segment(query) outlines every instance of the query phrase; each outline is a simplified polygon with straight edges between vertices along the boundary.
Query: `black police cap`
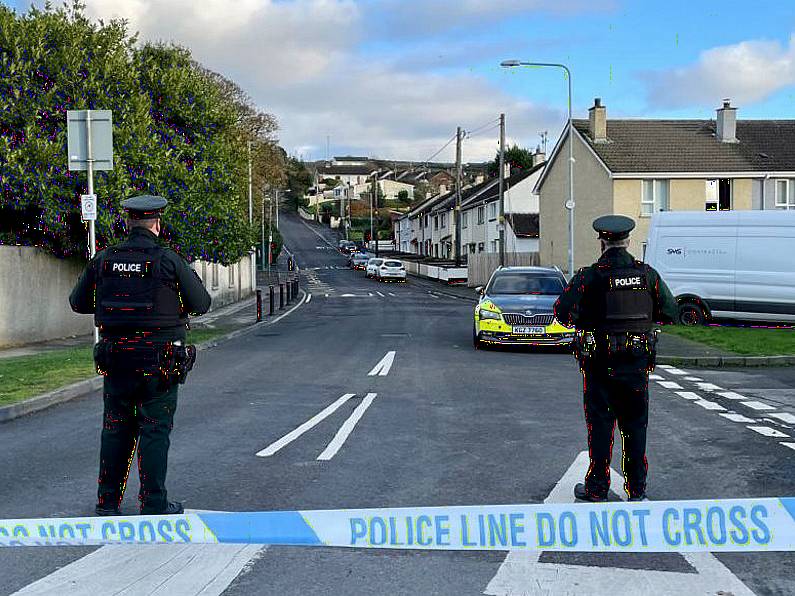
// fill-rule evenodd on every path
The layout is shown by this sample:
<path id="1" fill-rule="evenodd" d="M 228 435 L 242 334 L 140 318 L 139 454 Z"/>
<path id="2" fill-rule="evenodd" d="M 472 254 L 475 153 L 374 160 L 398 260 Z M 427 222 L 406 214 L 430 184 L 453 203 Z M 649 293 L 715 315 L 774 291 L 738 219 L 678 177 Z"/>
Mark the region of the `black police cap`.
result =
<path id="1" fill-rule="evenodd" d="M 593 225 L 594 230 L 599 233 L 599 238 L 607 240 L 621 240 L 629 237 L 629 234 L 636 224 L 632 218 L 621 215 L 605 215 L 594 220 Z"/>
<path id="2" fill-rule="evenodd" d="M 148 195 L 140 195 L 122 201 L 121 205 L 127 211 L 130 218 L 135 219 L 150 219 L 160 217 L 162 211 L 169 202 L 163 197 Z"/>

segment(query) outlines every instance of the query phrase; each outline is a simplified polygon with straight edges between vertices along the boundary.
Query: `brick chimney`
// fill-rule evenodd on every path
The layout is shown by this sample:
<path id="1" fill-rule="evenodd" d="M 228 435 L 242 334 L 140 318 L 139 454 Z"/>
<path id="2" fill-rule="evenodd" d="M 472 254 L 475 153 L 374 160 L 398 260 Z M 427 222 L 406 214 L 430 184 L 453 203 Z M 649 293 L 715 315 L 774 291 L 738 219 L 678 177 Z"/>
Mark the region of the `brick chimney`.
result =
<path id="1" fill-rule="evenodd" d="M 595 98 L 594 105 L 589 110 L 589 131 L 591 138 L 595 143 L 606 142 L 607 140 L 606 107 L 601 105 L 601 98 Z"/>
<path id="2" fill-rule="evenodd" d="M 544 162 L 546 159 L 545 153 L 542 152 L 539 146 L 537 146 L 535 152 L 532 157 L 532 163 L 533 167 L 534 167 Z"/>
<path id="3" fill-rule="evenodd" d="M 716 136 L 721 142 L 732 143 L 737 143 L 736 132 L 736 108 L 730 106 L 730 99 L 724 99 L 722 108 L 717 109 L 716 128 Z"/>

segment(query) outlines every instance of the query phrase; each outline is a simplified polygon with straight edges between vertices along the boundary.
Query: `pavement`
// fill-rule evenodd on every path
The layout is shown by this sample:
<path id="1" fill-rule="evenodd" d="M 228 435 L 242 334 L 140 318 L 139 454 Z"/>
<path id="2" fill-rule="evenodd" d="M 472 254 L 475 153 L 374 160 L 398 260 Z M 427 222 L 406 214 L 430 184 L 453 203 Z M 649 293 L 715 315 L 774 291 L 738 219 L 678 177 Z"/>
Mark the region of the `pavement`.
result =
<path id="1" fill-rule="evenodd" d="M 524 503 L 571 499 L 572 484 L 581 478 L 587 464 L 581 376 L 571 355 L 523 349 L 473 350 L 470 337 L 471 303 L 445 294 L 411 278 L 406 284 L 379 283 L 348 269 L 325 230 L 284 215 L 282 230 L 302 269 L 305 303 L 291 316 L 202 353 L 186 385 L 181 388 L 169 459 L 168 494 L 196 510 L 244 511 Z M 687 594 L 779 595 L 795 593 L 795 553 L 715 554 L 608 554 L 401 551 L 289 547 L 123 546 L 0 549 L 0 594 L 225 594 L 467 595 L 574 594 L 604 595 Z M 662 366 L 650 381 L 649 490 L 653 500 L 739 498 L 795 495 L 795 372 L 791 369 L 693 369 Z M 0 519 L 88 515 L 94 507 L 102 396 L 95 393 L 4 424 L 0 433 Z M 310 430 L 275 449 L 285 437 L 347 394 L 354 394 Z M 133 471 L 123 508 L 133 515 L 138 484 Z M 619 440 L 612 466 L 620 472 Z M 341 442 L 336 439 L 346 422 L 350 431 Z M 355 409 L 361 415 L 351 428 Z"/>

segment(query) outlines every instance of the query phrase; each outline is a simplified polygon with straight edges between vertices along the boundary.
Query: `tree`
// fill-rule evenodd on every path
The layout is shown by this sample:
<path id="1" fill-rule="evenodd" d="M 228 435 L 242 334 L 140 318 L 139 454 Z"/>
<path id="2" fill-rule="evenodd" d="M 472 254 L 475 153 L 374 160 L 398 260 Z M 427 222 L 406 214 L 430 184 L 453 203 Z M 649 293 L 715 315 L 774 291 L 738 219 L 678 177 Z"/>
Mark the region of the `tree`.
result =
<path id="1" fill-rule="evenodd" d="M 125 233 L 121 201 L 138 193 L 158 194 L 170 199 L 164 218 L 164 237 L 189 260 L 201 258 L 229 264 L 244 255 L 256 241 L 254 229 L 248 224 L 247 173 L 247 140 L 257 140 L 254 156 L 255 171 L 264 179 L 284 177 L 283 162 L 273 139 L 277 121 L 270 115 L 258 111 L 237 85 L 199 66 L 185 48 L 160 44 L 138 45 L 122 20 L 94 23 L 85 17 L 77 0 L 70 8 L 32 8 L 22 16 L 0 4 L 0 242 L 38 246 L 58 256 L 85 256 L 86 225 L 80 220 L 79 196 L 87 191 L 85 173 L 71 172 L 66 167 L 66 111 L 73 109 L 111 109 L 114 116 L 114 170 L 95 173 L 95 192 L 98 198 L 97 242 L 100 248 L 119 240 Z"/>
<path id="2" fill-rule="evenodd" d="M 511 170 L 527 171 L 533 167 L 533 154 L 531 150 L 519 147 L 515 144 L 505 150 L 505 163 L 510 164 Z M 499 151 L 497 153 L 494 161 L 489 163 L 489 167 L 488 172 L 490 176 L 496 176 L 499 171 Z"/>
<path id="3" fill-rule="evenodd" d="M 402 203 L 407 204 L 410 202 L 409 194 L 407 190 L 402 190 L 398 192 L 397 197 L 398 201 Z"/>
<path id="4" fill-rule="evenodd" d="M 295 211 L 300 207 L 304 207 L 308 206 L 309 202 L 305 195 L 307 191 L 313 184 L 313 177 L 303 162 L 293 157 L 287 159 L 287 168 L 286 172 L 287 176 L 287 188 L 291 191 L 288 195 L 288 202 Z"/>

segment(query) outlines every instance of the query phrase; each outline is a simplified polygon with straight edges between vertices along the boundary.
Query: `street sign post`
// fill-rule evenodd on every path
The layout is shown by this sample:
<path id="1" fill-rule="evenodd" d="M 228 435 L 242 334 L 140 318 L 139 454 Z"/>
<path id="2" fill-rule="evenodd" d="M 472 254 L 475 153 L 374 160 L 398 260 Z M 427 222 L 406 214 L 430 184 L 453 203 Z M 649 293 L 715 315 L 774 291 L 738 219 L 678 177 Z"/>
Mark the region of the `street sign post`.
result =
<path id="1" fill-rule="evenodd" d="M 68 110 L 67 117 L 68 166 L 70 171 L 87 171 L 88 193 L 81 196 L 81 209 L 83 220 L 89 222 L 89 255 L 92 259 L 96 253 L 95 224 L 97 212 L 93 181 L 94 170 L 113 170 L 112 113 L 108 110 Z M 98 329 L 95 328 L 95 342 L 98 341 Z"/>

